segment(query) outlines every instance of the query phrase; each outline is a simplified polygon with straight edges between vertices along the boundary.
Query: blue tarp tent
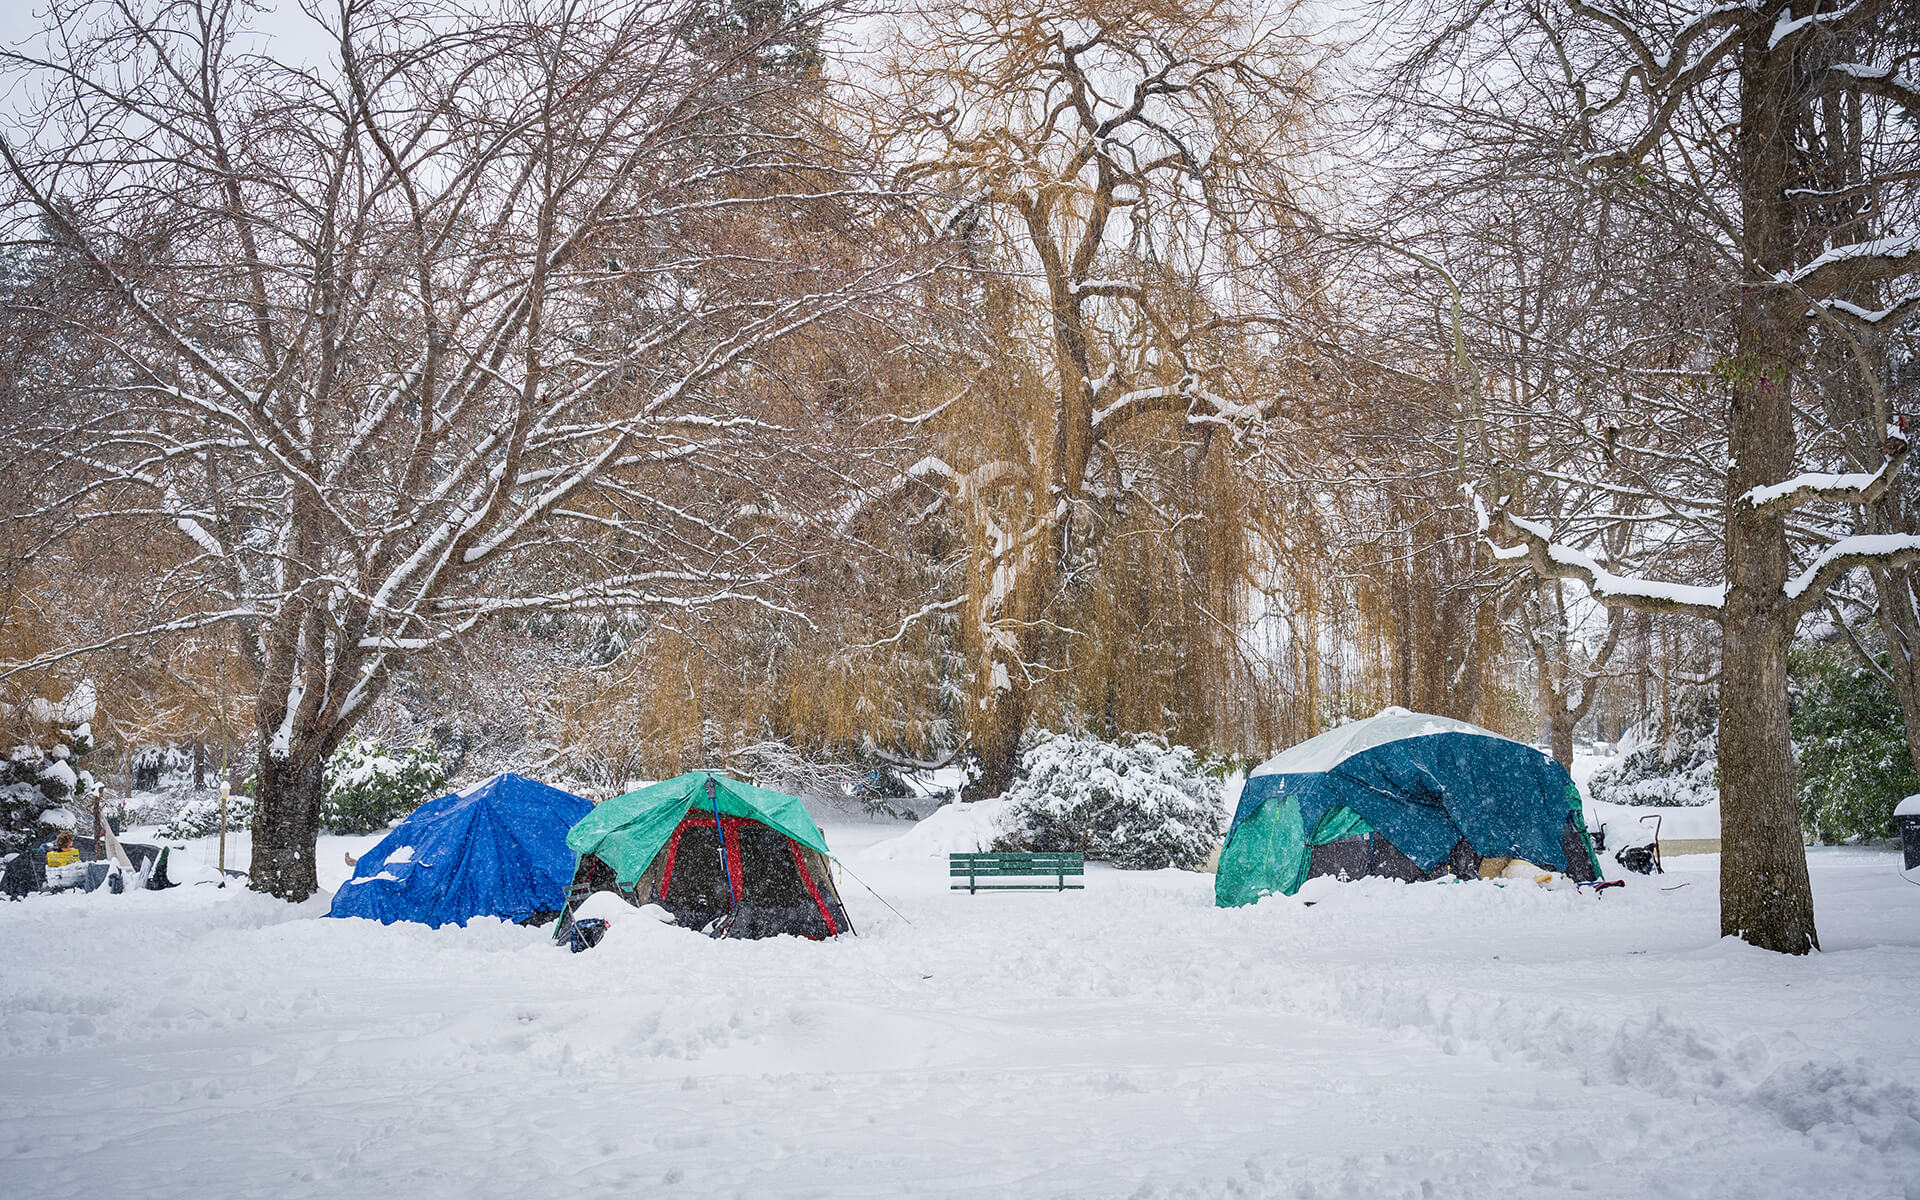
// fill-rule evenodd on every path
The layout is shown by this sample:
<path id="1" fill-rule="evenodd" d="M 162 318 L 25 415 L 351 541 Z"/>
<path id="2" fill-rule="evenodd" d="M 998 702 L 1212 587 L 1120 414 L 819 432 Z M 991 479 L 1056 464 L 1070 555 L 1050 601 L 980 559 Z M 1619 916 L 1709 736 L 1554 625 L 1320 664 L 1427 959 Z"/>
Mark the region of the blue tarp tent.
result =
<path id="1" fill-rule="evenodd" d="M 413 921 L 436 927 L 485 915 L 521 921 L 540 913 L 560 911 L 577 862 L 566 842 L 568 830 L 594 808 L 583 798 L 509 772 L 423 804 L 359 859 L 354 874 L 336 893 L 329 916 L 371 918 L 382 922 Z"/>
<path id="2" fill-rule="evenodd" d="M 1222 906 L 1249 904 L 1268 894 L 1293 894 L 1311 874 L 1384 875 L 1408 880 L 1477 873 L 1483 859 L 1520 859 L 1586 882 L 1598 878 L 1598 865 L 1584 826 L 1578 792 L 1564 768 L 1541 751 L 1465 722 L 1391 707 L 1373 717 L 1331 730 L 1290 749 L 1251 771 L 1220 857 L 1215 899 Z"/>

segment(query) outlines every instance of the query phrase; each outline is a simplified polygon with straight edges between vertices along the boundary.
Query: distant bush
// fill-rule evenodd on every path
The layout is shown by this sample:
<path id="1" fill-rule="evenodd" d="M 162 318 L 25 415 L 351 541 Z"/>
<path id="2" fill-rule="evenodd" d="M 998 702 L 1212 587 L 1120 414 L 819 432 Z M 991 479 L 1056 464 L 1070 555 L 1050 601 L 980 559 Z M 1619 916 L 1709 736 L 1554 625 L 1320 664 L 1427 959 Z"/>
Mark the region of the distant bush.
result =
<path id="1" fill-rule="evenodd" d="M 1920 792 L 1920 779 L 1913 768 L 1899 702 L 1891 687 L 1877 674 L 1821 647 L 1796 649 L 1793 660 L 1796 691 L 1792 728 L 1799 767 L 1801 819 L 1804 829 L 1818 840 L 1831 843 L 1893 835 L 1892 809 L 1903 796 Z"/>
<path id="2" fill-rule="evenodd" d="M 221 801 L 217 792 L 192 792 L 160 830 L 159 837 L 163 840 L 180 840 L 211 835 L 219 831 L 220 824 Z M 251 829 L 254 815 L 254 800 L 250 795 L 234 794 L 227 799 L 227 830 L 234 831 Z"/>
<path id="3" fill-rule="evenodd" d="M 74 826 L 77 812 L 89 811 L 97 785 L 84 763 L 95 747 L 90 724 L 95 708 L 92 686 L 84 684 L 58 703 L 37 698 L 16 709 L 0 706 L 0 714 L 12 718 L 8 728 L 16 736 L 26 732 L 32 740 L 10 745 L 0 744 L 0 852 L 34 844 Z"/>
<path id="4" fill-rule="evenodd" d="M 1199 868 L 1219 844 L 1223 830 L 1220 784 L 1189 747 L 1165 745 L 1144 735 L 1124 744 L 1091 738 L 1044 733 L 1022 753 L 1017 781 L 1007 793 L 1003 831 L 994 848 L 1001 850 L 1076 850 L 1126 869 Z"/>
<path id="5" fill-rule="evenodd" d="M 1632 735 L 1622 741 L 1622 754 L 1612 762 L 1595 772 L 1588 782 L 1587 793 L 1595 800 L 1619 805 L 1696 807 L 1713 803 L 1719 799 L 1716 729 L 1711 719 L 1703 716 L 1679 725 L 1664 741 Z"/>
<path id="6" fill-rule="evenodd" d="M 364 834 L 379 830 L 439 792 L 447 782 L 447 773 L 434 745 L 425 739 L 408 749 L 393 752 L 379 742 L 349 738 L 329 760 L 325 772 L 321 824 L 335 834 Z"/>

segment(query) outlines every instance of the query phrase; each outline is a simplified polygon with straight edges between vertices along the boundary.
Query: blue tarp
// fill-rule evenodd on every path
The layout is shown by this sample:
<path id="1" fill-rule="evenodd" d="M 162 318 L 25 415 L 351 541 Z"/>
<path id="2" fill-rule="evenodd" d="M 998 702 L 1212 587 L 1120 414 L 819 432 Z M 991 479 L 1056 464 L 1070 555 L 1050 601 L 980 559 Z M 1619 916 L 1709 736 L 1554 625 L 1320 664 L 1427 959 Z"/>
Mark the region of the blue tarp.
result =
<path id="1" fill-rule="evenodd" d="M 1458 721 L 1391 708 L 1376 717 L 1324 734 L 1255 769 L 1246 783 L 1220 861 L 1215 897 L 1222 906 L 1250 903 L 1267 894 L 1293 894 L 1308 876 L 1311 847 L 1358 833 L 1381 835 L 1423 873 L 1438 868 L 1462 840 L 1479 856 L 1517 858 L 1582 879 L 1598 874 L 1580 814 L 1579 795 L 1563 767 L 1539 750 Z M 1584 862 L 1568 862 L 1572 845 Z"/>
<path id="2" fill-rule="evenodd" d="M 592 811 L 593 805 L 583 798 L 509 772 L 427 802 L 360 857 L 353 876 L 337 891 L 329 916 L 420 922 L 434 927 L 486 915 L 521 921 L 541 911 L 559 911 L 576 868 L 576 858 L 565 842 L 569 828 Z"/>

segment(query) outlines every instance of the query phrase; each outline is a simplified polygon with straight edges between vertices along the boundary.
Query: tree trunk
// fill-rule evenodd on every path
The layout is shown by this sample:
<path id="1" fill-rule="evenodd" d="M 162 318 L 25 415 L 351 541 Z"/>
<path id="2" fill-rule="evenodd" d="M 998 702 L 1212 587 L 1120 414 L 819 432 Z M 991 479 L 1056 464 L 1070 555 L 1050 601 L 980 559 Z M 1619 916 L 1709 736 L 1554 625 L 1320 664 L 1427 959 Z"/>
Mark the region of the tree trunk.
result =
<path id="1" fill-rule="evenodd" d="M 1571 773 L 1573 766 L 1573 752 L 1574 734 L 1577 717 L 1561 705 L 1551 713 L 1548 723 L 1549 742 L 1552 755 L 1557 762 Z"/>
<path id="2" fill-rule="evenodd" d="M 294 903 L 306 899 L 318 890 L 315 855 L 322 795 L 325 756 L 317 745 L 296 745 L 284 759 L 271 753 L 268 736 L 261 736 L 257 761 L 257 789 L 250 869 L 250 888 Z"/>
<path id="3" fill-rule="evenodd" d="M 974 738 L 980 775 L 964 784 L 960 799 L 970 802 L 998 797 L 1011 787 L 1019 765 L 1019 744 L 1025 730 L 1028 714 L 1024 687 L 1016 682 L 1007 690 L 994 692 L 989 707 Z"/>
<path id="4" fill-rule="evenodd" d="M 1751 285 L 1741 289 L 1735 324 L 1737 355 L 1726 371 L 1731 384 L 1726 544 L 1727 591 L 1723 619 L 1719 757 L 1722 803 L 1721 932 L 1771 950 L 1799 955 L 1818 947 L 1799 813 L 1789 725 L 1788 654 L 1797 617 L 1783 589 L 1791 567 L 1784 511 L 1759 511 L 1742 497 L 1752 488 L 1791 478 L 1796 464 L 1791 389 L 1799 364 L 1800 318 L 1806 302 L 1788 289 Z M 1787 57 L 1771 55 L 1769 21 L 1749 25 L 1743 57 L 1740 141 L 1744 268 L 1748 280 L 1777 278 L 1793 264 L 1793 210 L 1786 190 L 1794 179 L 1789 125 L 1795 79 Z"/>
<path id="5" fill-rule="evenodd" d="M 1724 638 L 1719 747 L 1722 822 L 1721 921 L 1723 935 L 1737 936 L 1763 949 L 1798 954 L 1819 948 L 1797 801 L 1796 778 L 1788 724 L 1787 666 L 1792 624 L 1752 603 L 1752 597 L 1731 594 Z M 1736 553 L 1730 537 L 1729 557 Z"/>

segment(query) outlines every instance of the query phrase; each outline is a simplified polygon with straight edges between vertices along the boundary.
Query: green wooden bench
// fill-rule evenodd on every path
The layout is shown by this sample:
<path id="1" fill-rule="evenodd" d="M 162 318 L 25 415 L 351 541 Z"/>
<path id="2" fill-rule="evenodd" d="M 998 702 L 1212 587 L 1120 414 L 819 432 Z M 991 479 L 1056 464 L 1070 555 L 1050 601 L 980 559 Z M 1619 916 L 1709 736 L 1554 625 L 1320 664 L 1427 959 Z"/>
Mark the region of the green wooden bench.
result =
<path id="1" fill-rule="evenodd" d="M 955 881 L 949 890 L 967 890 L 970 894 L 982 890 L 1082 890 L 1085 884 L 1067 882 L 1068 876 L 1084 876 L 1084 855 L 1080 852 L 978 852 L 950 854 L 950 875 Z M 1010 879 L 1027 882 L 1001 882 Z"/>

